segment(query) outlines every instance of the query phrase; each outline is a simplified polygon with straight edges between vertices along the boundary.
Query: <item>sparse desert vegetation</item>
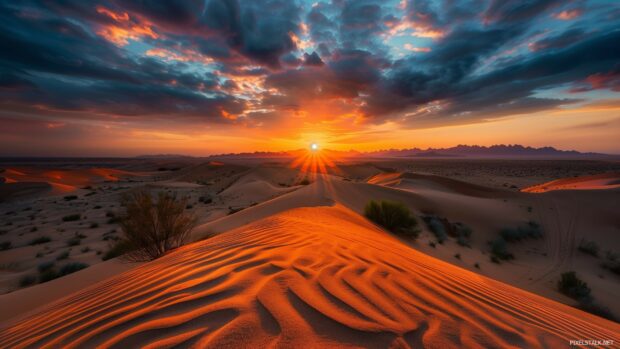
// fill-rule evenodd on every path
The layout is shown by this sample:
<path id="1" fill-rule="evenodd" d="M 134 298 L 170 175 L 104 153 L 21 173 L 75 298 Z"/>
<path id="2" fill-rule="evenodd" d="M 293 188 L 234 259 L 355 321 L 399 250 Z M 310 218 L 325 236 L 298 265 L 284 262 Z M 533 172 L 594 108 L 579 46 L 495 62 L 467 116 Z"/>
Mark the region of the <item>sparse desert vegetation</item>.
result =
<path id="1" fill-rule="evenodd" d="M 169 194 L 160 192 L 154 200 L 152 194 L 144 190 L 136 190 L 125 195 L 121 204 L 126 210 L 120 218 L 120 223 L 125 243 L 131 248 L 127 255 L 127 259 L 138 261 L 150 260 L 158 258 L 167 252 L 182 245 L 186 240 L 189 234 L 196 224 L 196 218 L 192 213 L 185 211 L 187 198 L 179 199 Z"/>
<path id="2" fill-rule="evenodd" d="M 578 247 L 578 250 L 583 253 L 596 257 L 598 257 L 599 252 L 599 248 L 595 241 L 587 241 L 584 239 L 582 239 Z"/>
<path id="3" fill-rule="evenodd" d="M 372 200 L 367 203 L 364 210 L 364 214 L 367 218 L 388 230 L 396 234 L 414 238 L 418 237 L 419 231 L 417 220 L 406 205 L 402 203 L 385 200 L 376 201 Z"/>
<path id="4" fill-rule="evenodd" d="M 65 222 L 79 221 L 81 219 L 81 215 L 79 214 L 70 214 L 72 215 L 67 215 L 62 218 L 62 221 Z"/>
<path id="5" fill-rule="evenodd" d="M 29 245 L 34 245 L 43 244 L 52 241 L 50 237 L 46 236 L 41 236 L 34 239 L 29 242 Z"/>
<path id="6" fill-rule="evenodd" d="M 558 290 L 569 297 L 575 299 L 579 304 L 579 308 L 583 310 L 606 318 L 611 320 L 615 320 L 615 315 L 613 314 L 606 308 L 597 304 L 591 294 L 591 290 L 587 283 L 580 279 L 574 271 L 570 271 L 562 274 L 558 284 Z"/>

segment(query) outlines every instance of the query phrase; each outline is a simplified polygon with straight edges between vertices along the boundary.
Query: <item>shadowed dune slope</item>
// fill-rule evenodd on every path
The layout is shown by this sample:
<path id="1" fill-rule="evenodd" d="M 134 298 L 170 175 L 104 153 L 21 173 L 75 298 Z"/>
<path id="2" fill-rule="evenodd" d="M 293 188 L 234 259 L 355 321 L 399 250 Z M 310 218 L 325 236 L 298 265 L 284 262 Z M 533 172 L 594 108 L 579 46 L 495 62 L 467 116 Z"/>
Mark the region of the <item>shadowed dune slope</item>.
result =
<path id="1" fill-rule="evenodd" d="M 513 194 L 507 191 L 490 188 L 441 176 L 412 173 L 407 172 L 403 173 L 397 172 L 391 173 L 384 173 L 373 176 L 366 182 L 373 184 L 393 187 L 402 189 L 417 188 L 421 188 L 447 192 L 474 197 L 491 198 L 509 197 Z"/>
<path id="2" fill-rule="evenodd" d="M 620 173 L 607 173 L 596 175 L 575 177 L 569 178 L 563 178 L 522 189 L 523 192 L 537 193 L 559 190 L 586 190 L 609 189 L 620 188 Z"/>
<path id="3" fill-rule="evenodd" d="M 37 313 L 0 331 L 0 347 L 75 348 L 102 346 L 117 348 L 140 347 L 207 347 L 252 348 L 272 346 L 295 347 L 418 347 L 449 348 L 472 347 L 566 347 L 569 339 L 605 338 L 619 341 L 620 325 L 458 268 L 415 251 L 342 206 L 293 209 L 203 241 L 183 247 L 158 260 L 143 265 L 44 307 Z"/>

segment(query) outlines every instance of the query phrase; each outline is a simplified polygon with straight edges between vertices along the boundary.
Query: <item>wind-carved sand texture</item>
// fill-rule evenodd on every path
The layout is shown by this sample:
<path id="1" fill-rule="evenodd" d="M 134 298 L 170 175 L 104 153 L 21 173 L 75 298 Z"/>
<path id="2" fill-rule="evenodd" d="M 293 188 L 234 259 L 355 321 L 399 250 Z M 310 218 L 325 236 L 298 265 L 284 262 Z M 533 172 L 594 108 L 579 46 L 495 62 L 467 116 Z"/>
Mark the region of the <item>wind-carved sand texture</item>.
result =
<path id="1" fill-rule="evenodd" d="M 620 325 L 454 266 L 414 250 L 341 205 L 333 207 L 298 208 L 274 215 L 206 240 L 183 247 L 161 258 L 109 279 L 40 309 L 36 313 L 0 331 L 0 347 L 15 348 L 158 347 L 169 347 L 258 348 L 272 346 L 298 348 L 325 347 L 373 347 L 488 348 L 492 347 L 547 348 L 567 347 L 570 339 L 608 339 L 620 342 Z"/>

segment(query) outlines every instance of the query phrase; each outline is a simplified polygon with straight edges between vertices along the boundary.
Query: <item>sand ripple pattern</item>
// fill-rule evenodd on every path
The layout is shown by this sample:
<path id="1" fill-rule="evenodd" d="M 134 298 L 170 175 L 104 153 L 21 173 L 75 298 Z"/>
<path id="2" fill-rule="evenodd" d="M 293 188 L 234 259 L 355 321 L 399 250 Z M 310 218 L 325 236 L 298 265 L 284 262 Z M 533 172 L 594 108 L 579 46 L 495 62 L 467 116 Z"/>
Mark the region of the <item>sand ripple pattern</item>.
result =
<path id="1" fill-rule="evenodd" d="M 167 348 L 171 347 L 256 348 L 273 347 L 292 348 L 333 347 L 404 348 L 537 348 L 567 347 L 569 339 L 611 339 L 620 344 L 619 325 L 456 267 L 415 251 L 368 223 L 364 219 L 341 207 L 298 208 L 205 241 L 186 246 L 158 260 L 144 265 L 70 296 L 11 326 L 0 331 L 0 347 L 5 348 Z"/>

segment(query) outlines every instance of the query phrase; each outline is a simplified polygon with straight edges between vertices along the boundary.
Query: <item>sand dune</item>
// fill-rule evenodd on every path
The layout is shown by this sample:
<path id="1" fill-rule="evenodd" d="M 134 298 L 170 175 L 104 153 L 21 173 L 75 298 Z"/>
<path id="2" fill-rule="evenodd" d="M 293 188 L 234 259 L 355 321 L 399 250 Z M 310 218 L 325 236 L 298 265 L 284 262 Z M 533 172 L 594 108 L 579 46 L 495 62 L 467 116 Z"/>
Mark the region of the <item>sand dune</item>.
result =
<path id="1" fill-rule="evenodd" d="M 117 181 L 124 177 L 133 177 L 139 174 L 118 169 L 102 168 L 76 169 L 53 169 L 31 168 L 7 168 L 0 174 L 4 179 L 5 183 L 0 183 L 1 196 L 7 199 L 26 195 L 30 196 L 43 193 L 56 194 L 61 194 L 73 191 L 82 187 L 106 181 Z"/>
<path id="2" fill-rule="evenodd" d="M 53 186 L 48 183 L 42 182 L 19 182 L 19 183 L 10 181 L 12 182 L 0 183 L 0 202 L 16 198 L 21 198 L 32 197 L 47 193 L 49 193 L 53 190 Z"/>
<path id="3" fill-rule="evenodd" d="M 392 173 L 384 173 L 371 177 L 367 182 L 373 184 L 396 187 L 402 189 L 410 189 L 414 188 L 429 189 L 453 193 L 475 197 L 494 198 L 513 196 L 511 192 L 482 186 L 436 175 L 429 175 L 405 172 L 406 173 L 394 172 Z"/>
<path id="4" fill-rule="evenodd" d="M 0 347 L 107 347 L 122 348 L 140 346 L 145 348 L 181 346 L 212 347 L 416 347 L 423 346 L 440 348 L 463 347 L 565 347 L 570 339 L 592 338 L 620 340 L 619 325 L 453 266 L 412 250 L 344 207 L 294 209 L 204 241 L 183 247 L 158 260 L 141 266 L 42 308 L 37 313 L 2 330 L 0 337 Z"/>
<path id="5" fill-rule="evenodd" d="M 587 190 L 610 189 L 620 188 L 620 173 L 606 173 L 604 174 L 566 178 L 560 179 L 522 189 L 523 192 L 538 193 L 559 190 Z"/>

